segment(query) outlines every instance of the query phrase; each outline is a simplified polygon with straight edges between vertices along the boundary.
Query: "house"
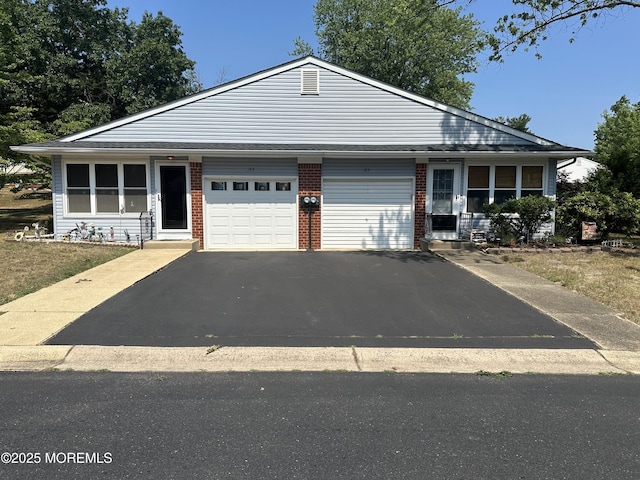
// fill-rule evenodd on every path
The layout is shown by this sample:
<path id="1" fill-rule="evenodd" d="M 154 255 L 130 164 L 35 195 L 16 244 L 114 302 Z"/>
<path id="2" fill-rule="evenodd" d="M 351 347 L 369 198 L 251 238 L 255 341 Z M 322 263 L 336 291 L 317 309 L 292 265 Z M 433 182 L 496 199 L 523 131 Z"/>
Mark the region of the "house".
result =
<path id="1" fill-rule="evenodd" d="M 435 239 L 459 239 L 461 214 L 474 213 L 474 222 L 482 224 L 482 204 L 536 193 L 554 197 L 557 161 L 589 153 L 511 128 L 478 115 L 421 97 L 311 56 L 298 59 L 210 89 L 198 94 L 57 140 L 13 147 L 20 152 L 51 157 L 53 173 L 54 229 L 59 236 L 81 222 L 91 223 L 105 231 L 113 227 L 115 240 L 124 240 L 124 232 L 138 232 L 140 212 L 151 211 L 154 217 L 154 239 L 199 239 L 200 248 L 210 250 L 234 250 L 307 249 L 310 241 L 313 249 L 416 249 L 428 223 Z M 318 200 L 317 206 L 305 205 L 306 201 Z"/>
<path id="2" fill-rule="evenodd" d="M 593 160 L 582 157 L 578 157 L 565 161 L 559 162 L 557 166 L 559 176 L 562 172 L 566 174 L 566 180 L 569 182 L 584 182 L 593 171 L 603 167 L 603 165 Z"/>

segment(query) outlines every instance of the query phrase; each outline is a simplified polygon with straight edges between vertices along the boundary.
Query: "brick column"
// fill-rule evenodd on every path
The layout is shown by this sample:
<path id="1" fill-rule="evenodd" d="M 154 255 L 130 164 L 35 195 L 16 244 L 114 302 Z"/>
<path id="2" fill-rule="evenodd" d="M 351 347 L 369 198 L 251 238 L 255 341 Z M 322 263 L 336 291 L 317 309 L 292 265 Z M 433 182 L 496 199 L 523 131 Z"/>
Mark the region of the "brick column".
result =
<path id="1" fill-rule="evenodd" d="M 199 239 L 199 249 L 203 249 L 204 243 L 203 218 L 202 181 L 202 164 L 191 162 L 190 167 L 191 209 L 192 217 L 192 237 Z"/>
<path id="2" fill-rule="evenodd" d="M 420 239 L 424 237 L 425 231 L 426 204 L 427 180 L 427 164 L 423 163 L 417 163 L 416 166 L 415 191 L 415 208 L 414 231 L 414 249 L 420 249 Z"/>
<path id="3" fill-rule="evenodd" d="M 315 196 L 321 198 L 322 164 L 298 164 L 298 182 L 299 196 Z M 299 220 L 299 249 L 307 249 L 309 246 L 309 217 L 308 208 L 300 206 L 300 202 L 298 200 Z M 312 249 L 321 249 L 321 211 L 322 205 L 318 208 L 314 208 L 312 214 Z"/>

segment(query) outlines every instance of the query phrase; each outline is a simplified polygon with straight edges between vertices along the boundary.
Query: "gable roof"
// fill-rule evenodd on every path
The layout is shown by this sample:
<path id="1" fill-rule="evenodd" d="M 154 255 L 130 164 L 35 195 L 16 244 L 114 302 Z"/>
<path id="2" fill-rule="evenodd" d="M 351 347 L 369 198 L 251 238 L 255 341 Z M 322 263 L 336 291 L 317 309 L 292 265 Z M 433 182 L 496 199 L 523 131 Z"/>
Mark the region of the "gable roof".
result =
<path id="1" fill-rule="evenodd" d="M 261 151 L 280 152 L 372 152 L 424 154 L 503 153 L 529 153 L 544 152 L 549 156 L 567 157 L 588 153 L 583 150 L 563 146 L 538 136 L 522 132 L 484 117 L 417 95 L 316 58 L 308 56 L 205 90 L 194 95 L 53 141 L 21 146 L 14 149 L 26 153 L 100 152 L 177 153 L 181 152 L 208 153 Z M 305 95 L 300 85 L 303 72 L 313 68 L 321 73 L 319 94 Z"/>

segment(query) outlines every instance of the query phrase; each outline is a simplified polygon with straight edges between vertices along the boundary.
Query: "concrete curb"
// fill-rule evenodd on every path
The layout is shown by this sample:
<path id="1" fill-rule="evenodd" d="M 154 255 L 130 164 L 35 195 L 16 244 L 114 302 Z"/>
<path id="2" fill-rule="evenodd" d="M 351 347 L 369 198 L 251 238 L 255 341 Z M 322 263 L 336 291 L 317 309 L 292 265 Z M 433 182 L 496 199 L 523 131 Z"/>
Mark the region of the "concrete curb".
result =
<path id="1" fill-rule="evenodd" d="M 640 353 L 619 351 L 528 349 L 442 349 L 327 347 L 223 347 L 213 350 L 201 347 L 180 348 L 176 347 L 48 346 L 28 347 L 0 346 L 0 369 L 7 371 L 40 371 L 49 369 L 82 371 L 143 372 L 199 372 L 305 371 L 395 372 L 400 373 L 468 373 L 489 372 L 590 375 L 607 374 L 640 374 Z"/>
<path id="2" fill-rule="evenodd" d="M 0 370 L 5 371 L 40 371 L 52 368 L 64 362 L 67 355 L 72 348 L 71 346 L 0 346 Z"/>

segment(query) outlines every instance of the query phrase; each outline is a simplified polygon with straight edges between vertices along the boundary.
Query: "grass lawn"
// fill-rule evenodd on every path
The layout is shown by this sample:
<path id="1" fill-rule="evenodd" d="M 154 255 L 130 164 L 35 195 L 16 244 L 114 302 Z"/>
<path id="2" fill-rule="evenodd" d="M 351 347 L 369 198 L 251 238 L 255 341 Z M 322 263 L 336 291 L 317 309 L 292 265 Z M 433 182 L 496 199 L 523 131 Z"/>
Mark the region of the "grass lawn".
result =
<path id="1" fill-rule="evenodd" d="M 96 245 L 72 243 L 18 242 L 2 238 L 0 242 L 0 248 L 2 259 L 0 263 L 0 312 L 3 304 L 22 296 L 40 289 L 98 265 L 119 257 L 133 250 L 132 248 L 107 245 Z"/>
<path id="2" fill-rule="evenodd" d="M 2 311 L 1 305 L 19 297 L 35 291 L 132 251 L 132 248 L 109 245 L 69 243 L 19 242 L 12 241 L 15 231 L 21 231 L 25 225 L 29 226 L 36 221 L 45 221 L 51 218 L 52 206 L 49 194 L 35 194 L 27 193 L 13 194 L 7 189 L 1 189 L 0 196 L 0 310 Z"/>
<path id="3" fill-rule="evenodd" d="M 624 317 L 640 325 L 640 252 L 622 253 L 604 252 L 594 253 L 530 254 L 512 254 L 504 255 L 502 259 L 532 273 L 558 283 L 585 296 L 609 306 L 623 313 Z"/>
<path id="4" fill-rule="evenodd" d="M 0 189 L 0 233 L 4 237 L 4 233 L 12 233 L 11 238 L 15 231 L 21 231 L 25 226 L 29 226 L 36 221 L 40 221 L 48 227 L 51 222 L 53 209 L 52 208 L 51 193 L 41 193 L 26 191 L 22 191 L 17 194 L 12 193 L 8 187 Z"/>

